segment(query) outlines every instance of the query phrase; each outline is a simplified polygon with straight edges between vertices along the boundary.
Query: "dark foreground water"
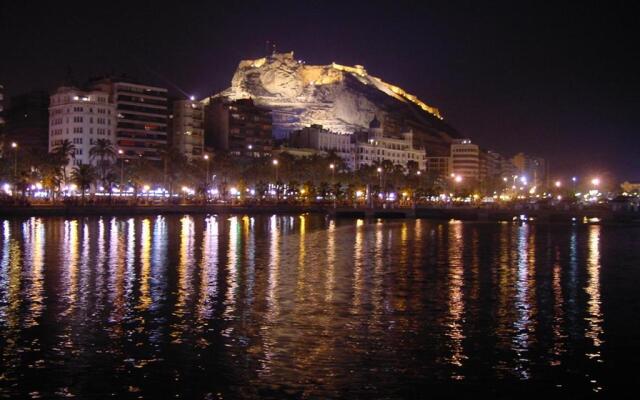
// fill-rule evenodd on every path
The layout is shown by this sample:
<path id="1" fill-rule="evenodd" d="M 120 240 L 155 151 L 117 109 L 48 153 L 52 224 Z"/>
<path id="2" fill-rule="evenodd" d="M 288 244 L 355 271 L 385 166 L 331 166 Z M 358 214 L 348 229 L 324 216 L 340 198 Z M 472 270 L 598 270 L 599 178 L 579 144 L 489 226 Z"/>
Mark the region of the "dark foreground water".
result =
<path id="1" fill-rule="evenodd" d="M 183 216 L 127 218 L 43 218 L 0 220 L 0 395 L 7 397 L 222 398 L 401 398 L 488 393 L 501 398 L 518 394 L 591 396 L 606 394 L 636 383 L 640 327 L 640 228 L 627 226 L 571 225 L 536 225 L 418 221 L 331 221 L 319 216 Z"/>

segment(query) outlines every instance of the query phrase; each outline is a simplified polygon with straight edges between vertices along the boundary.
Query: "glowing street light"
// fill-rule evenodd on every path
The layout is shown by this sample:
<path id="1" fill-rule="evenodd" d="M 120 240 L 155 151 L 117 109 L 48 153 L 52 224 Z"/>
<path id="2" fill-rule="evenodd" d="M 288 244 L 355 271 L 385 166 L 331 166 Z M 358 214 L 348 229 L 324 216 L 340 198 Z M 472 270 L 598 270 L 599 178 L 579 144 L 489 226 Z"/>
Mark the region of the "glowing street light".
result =
<path id="1" fill-rule="evenodd" d="M 335 185 L 335 164 L 333 163 L 332 162 L 329 166 L 330 170 L 331 168 L 332 178 L 332 183 L 334 187 L 333 190 L 334 199 L 333 200 L 333 207 L 336 208 L 337 192 L 336 194 Z"/>
<path id="2" fill-rule="evenodd" d="M 452 182 L 451 187 L 452 185 L 451 191 L 454 192 L 450 194 L 452 194 L 456 192 L 456 184 L 462 183 L 463 179 L 462 175 L 461 175 L 453 173 L 451 175 L 453 184 Z"/>
<path id="3" fill-rule="evenodd" d="M 120 188 L 121 192 L 123 190 L 124 172 L 124 158 L 123 156 L 124 152 L 122 149 L 118 149 L 118 154 L 120 157 L 121 169 L 120 184 Z"/>
<path id="4" fill-rule="evenodd" d="M 597 187 L 598 186 L 599 186 L 601 182 L 599 178 L 596 177 L 591 180 L 592 185 Z"/>
<path id="5" fill-rule="evenodd" d="M 272 160 L 272 164 L 274 165 L 275 169 L 275 179 L 277 185 L 278 177 L 278 171 L 279 161 L 277 159 L 273 159 L 275 160 Z"/>
<path id="6" fill-rule="evenodd" d="M 11 145 L 11 146 L 14 151 L 14 178 L 18 179 L 17 178 L 17 161 L 18 145 L 16 142 L 12 142 Z"/>
<path id="7" fill-rule="evenodd" d="M 555 182 L 555 187 L 560 188 L 562 186 L 562 182 L 558 180 L 558 181 Z"/>
<path id="8" fill-rule="evenodd" d="M 206 196 L 209 184 L 209 155 L 205 153 L 203 157 L 206 163 L 206 168 L 205 187 L 205 198 Z"/>

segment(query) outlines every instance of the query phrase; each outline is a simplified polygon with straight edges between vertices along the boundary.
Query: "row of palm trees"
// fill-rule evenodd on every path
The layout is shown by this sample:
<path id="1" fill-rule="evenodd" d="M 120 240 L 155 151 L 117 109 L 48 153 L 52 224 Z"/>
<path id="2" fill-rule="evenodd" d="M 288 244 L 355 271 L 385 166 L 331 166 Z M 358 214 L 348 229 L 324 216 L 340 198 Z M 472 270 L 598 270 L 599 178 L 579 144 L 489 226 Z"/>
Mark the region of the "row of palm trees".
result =
<path id="1" fill-rule="evenodd" d="M 183 186 L 192 187 L 196 193 L 204 193 L 213 186 L 222 192 L 231 187 L 245 188 L 252 187 L 257 192 L 275 182 L 277 190 L 295 190 L 293 182 L 307 193 L 331 193 L 335 196 L 355 188 L 361 189 L 368 186 L 374 192 L 409 190 L 413 192 L 438 193 L 442 188 L 436 177 L 424 172 L 420 173 L 417 164 L 409 163 L 406 168 L 387 161 L 364 167 L 351 172 L 336 154 L 298 158 L 285 152 L 271 158 L 244 158 L 234 157 L 224 152 L 212 154 L 206 159 L 187 160 L 177 149 L 168 146 L 160 150 L 161 162 L 151 162 L 142 157 L 126 160 L 118 157 L 118 151 L 108 139 L 98 139 L 89 152 L 91 164 L 76 165 L 72 168 L 68 167 L 74 157 L 76 149 L 72 142 L 65 140 L 58 144 L 52 152 L 41 158 L 27 152 L 20 157 L 20 173 L 13 180 L 19 192 L 24 193 L 29 184 L 40 181 L 52 200 L 72 184 L 76 185 L 82 195 L 91 187 L 100 188 L 109 193 L 116 187 L 123 191 L 125 185 L 132 187 L 136 196 L 142 185 L 161 186 L 171 195 Z M 14 175 L 9 169 L 0 167 L 0 180 Z M 272 162 L 277 157 L 277 163 Z"/>

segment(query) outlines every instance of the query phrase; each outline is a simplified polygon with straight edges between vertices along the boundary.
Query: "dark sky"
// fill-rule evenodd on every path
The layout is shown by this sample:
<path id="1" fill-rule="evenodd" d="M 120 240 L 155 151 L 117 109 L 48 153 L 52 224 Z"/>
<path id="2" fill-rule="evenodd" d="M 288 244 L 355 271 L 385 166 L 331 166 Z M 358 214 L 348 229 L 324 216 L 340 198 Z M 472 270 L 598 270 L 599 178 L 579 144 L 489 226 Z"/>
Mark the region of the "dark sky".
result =
<path id="1" fill-rule="evenodd" d="M 639 12 L 632 2 L 497 2 L 434 2 L 304 1 L 290 2 L 268 1 L 201 2 L 175 1 L 166 6 L 160 1 L 57 2 L 0 0 L 0 79 L 9 95 L 37 88 L 53 88 L 65 79 L 69 65 L 78 80 L 115 70 L 168 86 L 170 82 L 187 93 L 202 97 L 227 88 L 239 60 L 263 56 L 266 39 L 275 41 L 280 51 L 292 50 L 309 64 L 363 64 L 369 72 L 418 95 L 424 101 L 439 108 L 447 121 L 475 142 L 508 155 L 521 151 L 549 158 L 552 174 L 612 174 L 619 178 L 640 181 L 640 135 L 637 115 L 640 104 Z"/>

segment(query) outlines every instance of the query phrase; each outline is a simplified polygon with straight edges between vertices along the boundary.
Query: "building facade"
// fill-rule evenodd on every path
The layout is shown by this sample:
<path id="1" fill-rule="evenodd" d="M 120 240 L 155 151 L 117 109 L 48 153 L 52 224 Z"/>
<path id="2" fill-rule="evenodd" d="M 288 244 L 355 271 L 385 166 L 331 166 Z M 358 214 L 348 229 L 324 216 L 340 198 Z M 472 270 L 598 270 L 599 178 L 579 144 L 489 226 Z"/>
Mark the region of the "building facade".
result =
<path id="1" fill-rule="evenodd" d="M 204 107 L 202 103 L 194 100 L 175 100 L 172 107 L 173 111 L 171 123 L 172 125 L 172 145 L 190 160 L 201 158 L 204 154 Z"/>
<path id="2" fill-rule="evenodd" d="M 451 160 L 450 169 L 451 167 L 451 174 L 462 177 L 465 182 L 477 182 L 481 179 L 480 160 L 480 148 L 478 145 L 471 143 L 471 140 L 467 139 L 462 139 L 456 140 L 451 144 L 450 154 Z"/>
<path id="3" fill-rule="evenodd" d="M 106 78 L 91 82 L 93 88 L 109 93 L 112 101 L 116 106 L 116 132 L 117 148 L 123 152 L 122 157 L 129 159 L 141 157 L 154 161 L 160 161 L 162 152 L 168 146 L 168 118 L 167 89 L 160 87 L 143 84 L 122 78 Z"/>
<path id="4" fill-rule="evenodd" d="M 297 131 L 291 132 L 289 136 L 289 145 L 294 148 L 300 148 L 312 149 L 319 152 L 326 153 L 333 152 L 344 161 L 348 168 L 354 169 L 354 157 L 352 139 L 352 135 L 333 132 L 326 130 L 320 125 L 313 125 Z"/>
<path id="5" fill-rule="evenodd" d="M 515 168 L 516 174 L 520 176 L 524 176 L 532 185 L 538 187 L 543 186 L 547 186 L 547 167 L 546 162 L 543 158 L 531 156 L 521 152 L 515 155 L 511 160 L 511 161 Z"/>
<path id="6" fill-rule="evenodd" d="M 451 166 L 450 168 L 451 158 L 447 156 L 445 157 L 437 157 L 427 156 L 426 161 L 426 171 L 438 181 L 442 181 L 448 178 L 450 174 Z"/>
<path id="7" fill-rule="evenodd" d="M 110 97 L 108 92 L 97 90 L 84 91 L 74 87 L 60 87 L 50 96 L 49 119 L 49 152 L 51 152 L 65 140 L 73 144 L 75 152 L 67 168 L 83 164 L 96 164 L 98 160 L 91 160 L 90 151 L 99 139 L 105 139 L 115 145 L 116 139 L 116 105 L 110 101 Z"/>
<path id="8" fill-rule="evenodd" d="M 272 111 L 256 106 L 252 99 L 242 99 L 230 102 L 224 102 L 220 100 L 213 99 L 205 107 L 205 144 L 219 151 L 227 151 L 234 156 L 263 157 L 270 157 L 274 142 L 272 135 Z"/>
<path id="9" fill-rule="evenodd" d="M 324 129 L 320 126 L 316 125 L 291 133 L 289 139 L 289 144 L 294 147 L 314 149 L 328 153 L 333 152 L 340 157 L 349 169 L 356 170 L 364 166 L 379 164 L 386 160 L 395 165 L 401 165 L 406 168 L 413 162 L 418 170 L 426 170 L 426 155 L 424 149 L 414 148 L 413 143 L 413 133 L 409 130 L 399 135 L 386 135 L 378 120 L 374 117 L 367 132 L 358 132 L 351 134 L 344 134 L 332 132 Z"/>
<path id="10" fill-rule="evenodd" d="M 382 162 L 386 160 L 395 165 L 401 165 L 407 169 L 410 163 L 415 163 L 416 168 L 421 171 L 426 169 L 426 154 L 424 149 L 414 147 L 413 132 L 409 129 L 403 129 L 399 135 L 389 135 L 384 132 L 380 122 L 375 116 L 370 123 L 369 129 L 366 136 L 361 133 L 354 134 L 355 141 L 353 150 L 355 154 L 354 159 L 354 169 L 358 169 L 365 165 L 373 165 Z"/>

